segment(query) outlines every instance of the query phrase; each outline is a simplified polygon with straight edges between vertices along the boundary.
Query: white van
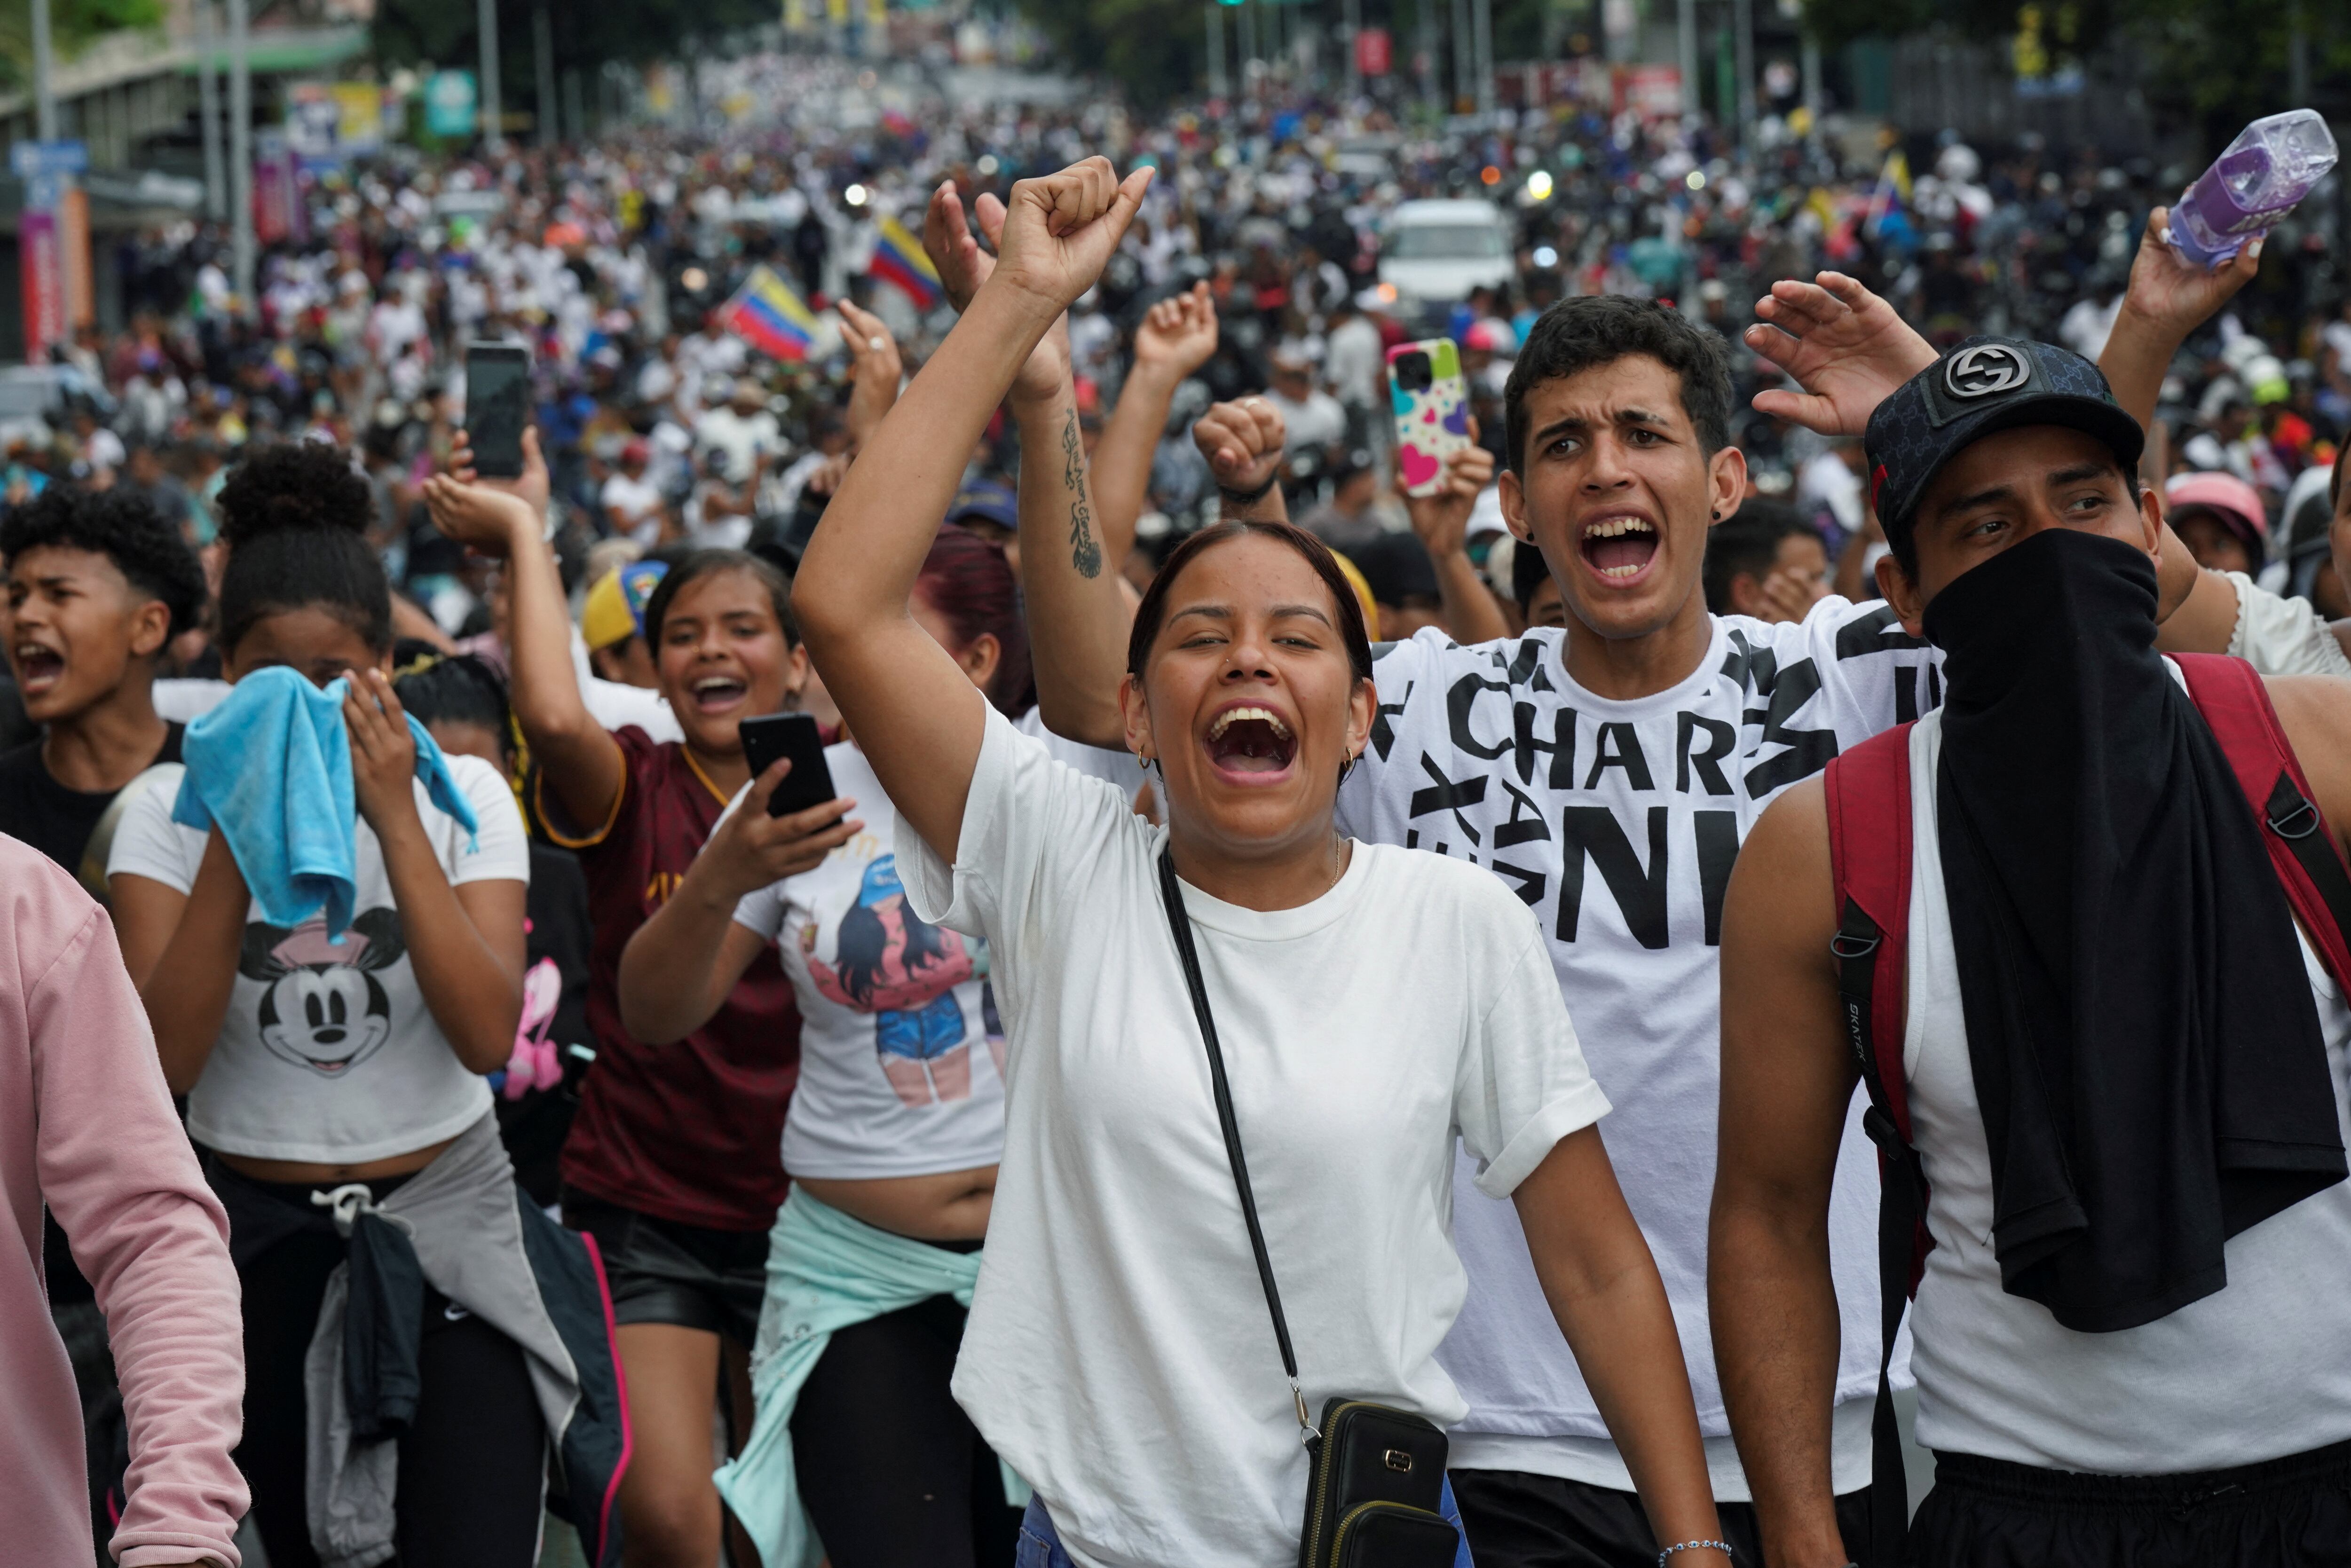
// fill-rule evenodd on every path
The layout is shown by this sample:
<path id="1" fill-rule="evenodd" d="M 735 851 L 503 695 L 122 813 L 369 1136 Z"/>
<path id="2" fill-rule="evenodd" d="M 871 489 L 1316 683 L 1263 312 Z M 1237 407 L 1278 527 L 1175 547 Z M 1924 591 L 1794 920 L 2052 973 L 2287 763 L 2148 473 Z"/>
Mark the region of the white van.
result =
<path id="1" fill-rule="evenodd" d="M 1466 299 L 1473 288 L 1507 283 L 1515 277 L 1514 227 L 1509 215 L 1494 204 L 1481 199 L 1411 200 L 1397 205 L 1383 228 L 1378 268 L 1384 294 L 1394 289 L 1393 309 L 1410 315 L 1416 307 L 1448 305 Z"/>

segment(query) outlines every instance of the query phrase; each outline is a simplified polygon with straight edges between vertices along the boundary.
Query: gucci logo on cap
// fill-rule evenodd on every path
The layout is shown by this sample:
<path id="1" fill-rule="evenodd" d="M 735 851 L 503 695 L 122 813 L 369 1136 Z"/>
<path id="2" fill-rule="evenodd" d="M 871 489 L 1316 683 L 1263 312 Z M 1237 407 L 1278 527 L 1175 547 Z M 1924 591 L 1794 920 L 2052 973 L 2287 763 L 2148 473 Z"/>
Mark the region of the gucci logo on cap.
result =
<path id="1" fill-rule="evenodd" d="M 2029 378 L 2030 369 L 2022 354 L 2013 348 L 1997 344 L 1984 344 L 1968 348 L 1948 361 L 1945 377 L 1947 388 L 1952 395 L 1966 400 L 2003 392 L 2023 383 Z"/>

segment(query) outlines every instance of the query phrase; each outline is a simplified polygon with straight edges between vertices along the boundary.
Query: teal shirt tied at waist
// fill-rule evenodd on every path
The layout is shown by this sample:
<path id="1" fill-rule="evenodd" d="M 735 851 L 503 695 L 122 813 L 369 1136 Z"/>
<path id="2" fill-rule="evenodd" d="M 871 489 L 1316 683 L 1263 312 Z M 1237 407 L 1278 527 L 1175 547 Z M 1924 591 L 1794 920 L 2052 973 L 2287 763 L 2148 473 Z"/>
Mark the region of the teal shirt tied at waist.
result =
<path id="1" fill-rule="evenodd" d="M 771 1234 L 767 1289 L 751 1368 L 756 1413 L 753 1428 L 738 1457 L 716 1472 L 716 1483 L 726 1504 L 746 1529 L 767 1568 L 818 1568 L 824 1553 L 799 1499 L 789 1427 L 798 1396 L 834 1333 L 945 1294 L 968 1309 L 978 1275 L 980 1254 L 952 1252 L 876 1228 L 814 1198 L 795 1185 Z M 1002 1469 L 1006 1501 L 1014 1508 L 1025 1506 L 1030 1490 L 1007 1466 Z"/>

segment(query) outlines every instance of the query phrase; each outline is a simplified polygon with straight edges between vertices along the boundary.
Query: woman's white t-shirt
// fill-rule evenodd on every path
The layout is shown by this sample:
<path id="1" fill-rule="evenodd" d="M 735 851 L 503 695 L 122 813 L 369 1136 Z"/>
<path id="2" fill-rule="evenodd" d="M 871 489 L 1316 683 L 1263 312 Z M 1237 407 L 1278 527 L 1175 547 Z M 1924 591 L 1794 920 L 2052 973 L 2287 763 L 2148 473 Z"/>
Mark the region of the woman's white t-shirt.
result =
<path id="1" fill-rule="evenodd" d="M 1166 835 L 1137 816 L 1117 789 L 1075 772 L 990 709 L 952 870 L 901 820 L 896 849 L 909 904 L 923 918 L 989 940 L 994 992 L 1009 1041 L 1008 1125 L 984 1263 L 953 1386 L 988 1443 L 1043 1497 L 1071 1557 L 1081 1565 L 1270 1563 L 1295 1558 L 1308 1469 L 1211 1098 L 1207 1064 L 1161 901 L 1156 860 Z M 1488 872 L 1435 855 L 1359 842 L 1334 889 L 1301 908 L 1257 913 L 1185 888 L 1261 1218 L 1311 1406 L 1339 1394 L 1387 1403 L 1449 1425 L 1467 1408 L 1434 1356 L 1467 1289 L 1448 1229 L 1456 1131 L 1480 1162 L 1479 1186 L 1505 1197 L 1569 1134 L 1593 1124 L 1608 1107 L 1586 1069 L 1532 914 Z"/>
<path id="2" fill-rule="evenodd" d="M 778 946 L 782 964 L 795 987 L 801 1019 L 799 1074 L 783 1129 L 784 1168 L 797 1178 L 858 1179 L 901 1177 L 967 1170 L 997 1164 L 1003 1146 L 1004 1092 L 1001 1062 L 987 1040 L 982 992 L 988 955 L 984 941 L 922 921 L 908 905 L 893 847 L 898 818 L 871 765 L 853 745 L 841 742 L 824 753 L 837 795 L 852 799 L 863 830 L 808 873 L 775 883 L 741 899 L 735 921 Z"/>
<path id="3" fill-rule="evenodd" d="M 188 1100 L 190 1136 L 206 1147 L 247 1157 L 350 1165 L 409 1152 L 457 1135 L 492 1107 L 487 1082 L 458 1061 L 419 991 L 376 835 L 362 817 L 355 833 L 355 920 L 340 945 L 330 945 L 319 916 L 290 931 L 266 924 L 251 910 L 241 945 L 238 973 L 217 1041 Z M 475 841 L 416 785 L 418 813 L 452 885 L 490 879 L 528 883 L 528 840 L 512 791 L 493 766 L 478 758 L 450 755 L 446 765 L 478 821 Z M 193 886 L 209 835 L 170 820 L 175 791 L 149 789 L 129 808 L 113 841 L 108 873 L 146 876 L 186 894 Z"/>

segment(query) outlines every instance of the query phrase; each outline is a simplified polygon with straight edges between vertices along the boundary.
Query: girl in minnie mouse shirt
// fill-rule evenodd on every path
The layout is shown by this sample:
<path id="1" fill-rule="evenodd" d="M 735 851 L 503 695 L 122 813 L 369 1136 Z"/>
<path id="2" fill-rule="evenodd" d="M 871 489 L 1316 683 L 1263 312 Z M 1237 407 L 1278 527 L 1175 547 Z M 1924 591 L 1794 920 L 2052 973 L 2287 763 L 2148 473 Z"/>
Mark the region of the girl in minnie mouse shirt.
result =
<path id="1" fill-rule="evenodd" d="M 361 538 L 369 491 L 332 447 L 279 446 L 248 461 L 221 496 L 232 548 L 220 594 L 220 643 L 232 680 L 283 666 L 322 686 L 342 678 L 356 804 L 354 917 L 336 942 L 317 917 L 288 929 L 262 919 L 227 840 L 172 821 L 173 790 L 147 790 L 116 830 L 108 873 L 126 966 L 141 990 L 171 1088 L 188 1096 L 188 1133 L 210 1155 L 208 1175 L 228 1207 L 243 1301 L 247 1385 L 239 1460 L 270 1563 L 283 1568 L 319 1562 L 307 1356 L 346 1242 L 325 1215 L 359 1193 L 379 1206 L 462 1144 L 453 1172 L 484 1166 L 486 1189 L 511 1174 L 496 1140 L 486 1073 L 508 1061 L 522 999 L 528 852 L 519 808 L 495 768 L 472 757 L 445 761 L 476 822 L 474 832 L 433 803 L 414 774 L 414 745 L 391 681 L 390 596 L 381 565 Z M 484 1317 L 486 1303 L 445 1297 L 429 1273 L 423 1288 L 416 1407 L 397 1441 L 396 1546 L 402 1560 L 465 1568 L 525 1568 L 535 1560 L 549 1444 L 524 1349 Z"/>

